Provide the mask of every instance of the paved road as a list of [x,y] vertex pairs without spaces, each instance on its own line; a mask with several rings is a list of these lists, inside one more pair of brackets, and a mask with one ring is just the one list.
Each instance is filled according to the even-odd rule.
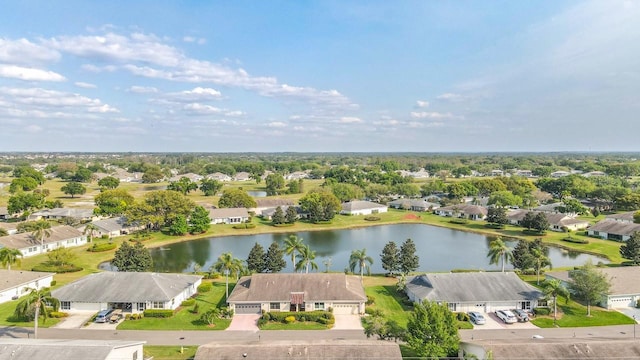
[[[555,328],[521,329],[471,330],[461,330],[460,335],[463,340],[520,339],[530,338],[534,335],[541,335],[546,338],[634,338],[634,325],[617,325],[615,326],[605,326],[577,328]],[[640,325],[636,325],[637,337],[640,338]]]
[[[145,341],[150,345],[200,345],[216,341],[235,342],[282,340],[320,340],[343,339],[367,339],[362,330],[336,330],[328,331],[324,330],[316,331],[260,331],[256,332],[250,331],[149,331],[119,330],[113,331],[105,330],[67,329],[39,328],[39,338],[60,339],[140,340]],[[0,337],[12,337],[23,338],[32,337],[33,329],[14,327],[1,327],[0,332]]]

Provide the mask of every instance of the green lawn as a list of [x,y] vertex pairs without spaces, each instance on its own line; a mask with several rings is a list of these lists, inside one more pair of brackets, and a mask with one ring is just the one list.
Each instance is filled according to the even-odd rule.
[[[169,318],[145,318],[137,320],[125,320],[116,328],[120,330],[223,330],[227,328],[232,320],[228,319],[222,319],[216,320],[214,326],[210,326],[200,321],[200,316],[210,308],[224,306],[225,284],[223,281],[215,281],[213,284],[213,289],[209,292],[198,294],[195,301],[199,304],[199,314],[192,314],[193,306],[183,308],[179,308],[173,316]],[[234,287],[230,283],[230,291]]]
[[[16,307],[20,300],[14,300],[0,304],[0,326],[5,326],[33,327],[35,322],[26,322],[20,321],[18,322],[14,321],[13,315]],[[45,328],[50,327],[58,323],[61,319],[53,318],[47,318],[45,323],[41,317],[38,323],[39,328]]]
[[198,346],[183,346],[185,347],[177,346],[160,346],[144,345],[144,357],[147,358],[153,357],[154,360],[184,360],[193,359],[197,350]]
[[288,324],[277,322],[269,322],[259,327],[262,330],[325,330],[329,328],[325,325],[315,322],[299,322],[297,321],[292,323]]
[[365,293],[374,298],[374,303],[367,307],[380,310],[384,313],[384,318],[396,321],[401,327],[406,327],[411,308],[403,303],[404,296],[396,290],[396,285],[397,281],[395,278],[378,276],[376,277],[364,277]]

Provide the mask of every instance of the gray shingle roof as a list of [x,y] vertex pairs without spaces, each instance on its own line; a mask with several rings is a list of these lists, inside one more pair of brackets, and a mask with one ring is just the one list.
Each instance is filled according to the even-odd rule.
[[288,205],[294,205],[294,201],[290,199],[280,198],[258,198],[256,199],[255,200],[257,205],[255,206],[258,208],[267,208]]
[[234,217],[249,217],[248,210],[245,208],[219,208],[215,209],[209,209],[209,216],[212,220],[214,219]]
[[[0,338],[0,360],[32,359],[63,360],[85,360],[89,359],[93,360],[106,359],[114,349],[137,345],[146,343],[142,341],[96,340],[74,340],[40,339],[6,338]],[[138,355],[142,358],[142,354]]]
[[365,210],[369,209],[373,209],[388,208],[384,205],[368,201],[354,200],[356,201],[352,201],[348,202],[342,204],[342,210],[351,212],[352,211]]
[[618,221],[610,219],[605,219],[588,228],[589,230],[608,233],[608,234],[623,235],[631,236],[635,232],[640,231],[640,224],[623,222]]
[[633,217],[636,211],[629,211],[631,212],[626,212],[624,213],[607,215],[606,218],[609,219],[621,220],[623,221],[634,222],[634,217]]
[[68,217],[82,219],[87,218],[91,218],[94,216],[93,209],[68,208],[54,208],[52,209],[47,209],[39,211],[33,213],[32,216],[45,216]]
[[288,359],[368,359],[372,360],[379,359],[401,360],[402,356],[398,344],[392,342],[373,340],[349,340],[335,339],[328,340],[302,341],[298,340],[282,341],[272,341],[257,343],[213,343],[200,346],[195,356],[195,360],[221,360],[242,359],[245,353],[247,359],[275,360]]
[[118,217],[114,218],[111,218],[100,220],[93,221],[92,224],[99,228],[108,232],[120,231],[127,228],[126,222],[126,218],[122,217]]
[[[625,266],[621,267],[608,267],[598,268],[610,281],[611,286],[610,288],[609,295],[621,295],[640,294],[640,266]],[[567,271],[556,271],[552,272],[547,272],[546,275],[566,282],[571,282]]]
[[53,291],[52,295],[62,301],[85,302],[93,303],[104,302],[129,302],[168,301],[199,280],[203,276],[192,275],[139,272],[102,272],[89,275]]
[[469,204],[458,204],[439,208],[438,210],[443,211],[458,211],[465,214],[472,215],[482,215],[486,216],[488,212],[487,208],[481,206]]
[[286,273],[284,274],[258,274],[242,277],[233,290],[229,297],[228,302],[246,302],[289,301],[292,292],[304,292],[304,301],[366,301],[366,296],[359,277],[342,274],[315,273],[311,274]]
[[0,291],[11,289],[30,282],[47,278],[54,275],[53,273],[39,272],[26,271],[20,270],[10,270],[0,269]]
[[[34,239],[30,233],[20,233],[12,235],[0,237],[0,245],[10,248],[21,249],[32,246],[39,245],[40,243],[39,239]],[[51,234],[50,236],[44,238],[44,243],[46,244],[68,239],[76,238],[83,236],[82,232],[70,226],[64,225],[53,227],[49,230]]]
[[523,281],[514,272],[471,272],[469,273],[433,273],[407,278],[406,287],[420,298],[435,301],[442,301],[451,303],[497,301],[530,300],[541,298],[542,294],[539,290]]

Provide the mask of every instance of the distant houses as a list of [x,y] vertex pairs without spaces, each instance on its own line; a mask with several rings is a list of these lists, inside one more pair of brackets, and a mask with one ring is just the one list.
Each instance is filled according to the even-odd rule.
[[587,229],[587,233],[589,236],[598,237],[604,239],[619,241],[627,241],[636,232],[640,232],[640,224],[621,221],[617,221],[613,219],[605,219],[591,226]]
[[392,208],[399,209],[424,212],[425,211],[431,211],[440,208],[440,203],[429,202],[423,199],[411,199],[403,198],[388,202],[387,205]]
[[[99,237],[107,235],[110,238],[131,234],[135,231],[143,229],[144,227],[137,224],[129,224],[126,218],[122,217],[111,218],[98,220],[96,220],[90,223],[95,226],[98,230],[93,235]],[[80,230],[84,231],[86,225],[79,228]]]
[[37,220],[41,219],[52,220],[73,219],[77,221],[90,221],[98,217],[93,214],[93,209],[83,208],[53,208],[51,209],[44,209],[33,213],[29,216],[29,220]]
[[524,219],[527,213],[540,214],[538,213],[544,214],[549,224],[549,230],[560,232],[569,230],[572,231],[576,231],[586,229],[589,225],[589,221],[578,219],[562,213],[557,213],[523,210],[514,210],[507,213],[507,218],[512,225],[521,225],[522,220]]
[[355,200],[348,202],[342,204],[342,208],[339,214],[348,215],[369,215],[373,214],[384,213],[388,211],[388,206],[368,201]]
[[50,228],[50,236],[44,237],[43,244],[30,233],[21,233],[0,237],[0,247],[6,247],[20,250],[24,257],[32,256],[59,248],[63,248],[79,246],[83,245],[87,243],[87,236],[78,230],[70,226],[64,225]]
[[31,289],[40,289],[46,287],[50,287],[53,279],[53,273],[27,271],[23,270],[8,270],[0,269],[0,304],[9,301],[14,300],[29,293]]
[[250,216],[246,208],[213,208],[209,210],[209,216],[211,220],[211,224],[236,224],[243,223],[249,221]]
[[458,204],[439,208],[434,211],[434,213],[440,216],[449,217],[462,218],[472,220],[484,220],[488,213],[488,209],[482,206],[468,204],[464,204]]

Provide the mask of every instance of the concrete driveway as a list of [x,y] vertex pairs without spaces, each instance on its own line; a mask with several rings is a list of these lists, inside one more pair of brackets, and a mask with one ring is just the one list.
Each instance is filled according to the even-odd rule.
[[249,331],[256,332],[259,330],[257,325],[257,321],[260,317],[260,314],[243,314],[239,315],[237,314],[233,316],[230,326],[225,331]]
[[62,318],[60,322],[51,328],[68,329],[75,329],[82,328],[85,323],[90,320],[90,318],[97,312],[91,311],[83,312],[77,312],[69,313],[69,316],[65,318]]
[[624,308],[616,308],[614,309],[626,315],[631,318],[635,319],[636,323],[640,322],[640,309],[633,307],[628,307]]
[[537,329],[539,328],[529,322],[519,322],[511,324],[506,324],[501,321],[494,313],[483,313],[487,324],[481,325],[474,325],[474,330],[486,330],[509,329]]
[[359,315],[334,315],[335,319],[335,324],[331,330],[363,330],[361,319]]

